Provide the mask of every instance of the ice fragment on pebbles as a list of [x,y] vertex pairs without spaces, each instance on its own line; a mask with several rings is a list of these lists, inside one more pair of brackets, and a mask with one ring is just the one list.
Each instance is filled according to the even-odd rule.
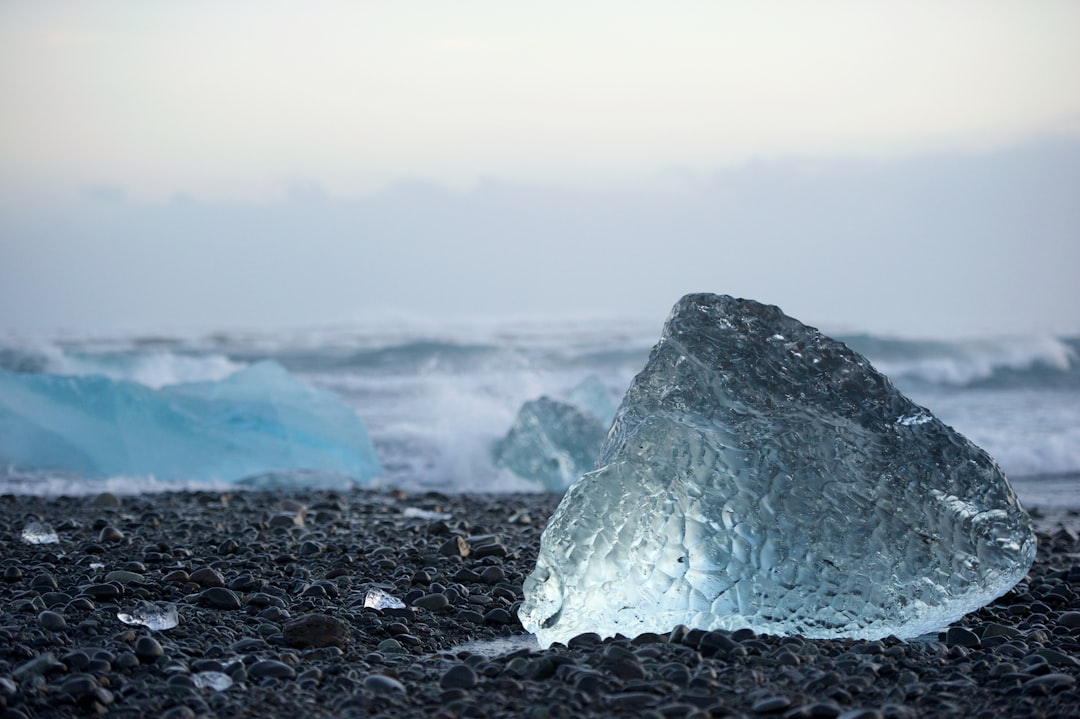
[[27,544],[37,545],[58,543],[59,539],[57,533],[53,527],[49,524],[37,521],[30,521],[23,529],[21,535],[22,541]]
[[1005,593],[1028,572],[1037,546],[1030,522],[996,463],[983,451],[904,396],[862,356],[772,307],[730,296],[688,295],[676,304],[645,367],[628,389],[595,467],[568,490],[543,535],[537,567],[525,582],[521,622],[545,646],[588,631],[604,635],[666,632],[679,623],[706,630],[751,628],[765,633],[814,637],[908,638],[935,631]]
[[178,610],[174,603],[157,603],[146,601],[140,601],[134,608],[117,612],[117,618],[125,624],[143,626],[153,631],[162,631],[176,627],[179,622]]
[[209,688],[214,691],[225,691],[233,685],[233,680],[229,675],[222,672],[214,671],[202,671],[191,675],[192,680],[197,689]]
[[378,588],[372,588],[366,593],[364,601],[364,607],[382,610],[389,609],[400,609],[405,608],[404,602],[390,594]]

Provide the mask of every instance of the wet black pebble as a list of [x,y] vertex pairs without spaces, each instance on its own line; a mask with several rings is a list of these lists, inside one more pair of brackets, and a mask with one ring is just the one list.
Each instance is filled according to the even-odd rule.
[[1065,611],[1058,618],[1057,623],[1062,626],[1066,627],[1075,628],[1080,627],[1080,611]]
[[224,578],[218,571],[208,567],[204,567],[196,570],[191,573],[187,580],[205,588],[220,587],[225,587],[226,585]]
[[351,640],[351,631],[349,625],[339,619],[325,614],[313,613],[292,619],[285,624],[282,631],[285,642],[290,646],[296,648],[322,647],[333,646],[346,650]]
[[763,698],[757,701],[752,705],[751,710],[755,713],[764,714],[778,712],[791,706],[791,700],[785,696],[778,695]]
[[395,693],[406,694],[406,690],[403,684],[397,680],[381,674],[371,674],[364,679],[362,684],[364,688],[378,694],[391,694]]
[[413,602],[414,606],[425,609],[432,610],[439,610],[447,608],[450,603],[448,598],[445,594],[437,593],[432,593],[420,597]]
[[219,586],[215,586],[204,590],[199,595],[198,603],[202,606],[209,608],[224,610],[236,610],[241,608],[241,602],[239,596],[234,592],[227,588]]
[[104,583],[100,584],[92,584],[82,589],[82,593],[89,597],[95,601],[105,601],[117,598],[122,594],[122,590],[120,586],[110,583]]
[[945,636],[945,642],[947,646],[958,646],[970,648],[978,648],[982,645],[979,637],[969,629],[962,627],[955,626],[948,629]]
[[458,688],[469,689],[473,688],[477,685],[478,679],[477,675],[473,668],[466,664],[458,664],[451,667],[444,673],[440,679],[440,686],[444,688]]
[[39,613],[37,619],[40,626],[53,631],[58,631],[67,628],[67,623],[64,617],[60,613],[50,610],[46,610]]
[[164,655],[164,651],[160,643],[152,637],[143,635],[137,639],[134,646],[134,653],[139,660],[144,663],[150,663]]
[[277,660],[267,659],[263,659],[255,662],[247,668],[248,675],[253,678],[257,678],[270,677],[284,679],[291,679],[295,678],[296,674],[295,670],[289,665]]
[[100,530],[98,541],[101,542],[118,542],[124,539],[124,533],[115,527],[107,526]]

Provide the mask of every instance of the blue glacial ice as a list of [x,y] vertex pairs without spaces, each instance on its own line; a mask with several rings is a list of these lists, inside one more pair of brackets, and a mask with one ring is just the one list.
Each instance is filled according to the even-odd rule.
[[509,432],[494,445],[493,454],[496,464],[509,469],[517,476],[542,484],[547,491],[562,491],[592,467],[608,429],[615,410],[607,389],[597,378],[590,376],[572,389],[563,400],[543,396],[523,404]]
[[593,470],[569,488],[543,534],[536,568],[525,581],[520,620],[544,647],[588,631],[606,636],[668,631],[680,623],[705,630],[749,628],[771,634],[829,638],[913,637],[945,626],[1008,591],[1028,572],[1037,548],[1031,524],[999,467],[987,454],[900,393],[859,354],[768,305],[717,295],[689,295],[676,304],[643,371],[631,382]]
[[0,369],[0,464],[25,468],[72,473],[91,478],[118,476],[151,476],[160,480],[213,480],[234,481],[284,470],[306,470],[366,482],[382,473],[370,439],[358,416],[335,395],[299,381],[275,362],[261,361],[221,380],[171,385],[155,389],[137,383],[105,377],[15,373]]

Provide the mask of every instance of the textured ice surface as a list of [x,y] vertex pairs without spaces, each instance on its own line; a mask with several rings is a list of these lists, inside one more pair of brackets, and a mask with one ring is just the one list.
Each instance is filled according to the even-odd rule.
[[51,525],[39,521],[33,520],[26,524],[21,533],[21,538],[24,543],[36,545],[41,544],[51,544],[59,542],[59,538],[57,533]]
[[365,482],[381,471],[370,440],[357,415],[333,394],[303,384],[275,362],[260,362],[219,381],[172,385],[157,389],[99,376],[69,376],[13,373],[0,369],[0,463],[76,473],[86,477],[151,476],[161,479],[217,479],[230,481],[275,470],[300,469],[337,473]]
[[610,424],[614,408],[603,384],[594,377],[589,377],[570,391],[565,401],[544,396],[523,404],[513,425],[507,435],[496,443],[493,454],[497,465],[508,468],[520,477],[540,483],[549,491],[562,491],[592,467]]
[[591,630],[605,636],[667,631],[679,624],[706,629],[752,628],[760,632],[813,637],[906,638],[936,630],[1003,594],[1026,574],[1037,546],[1028,518],[995,462],[984,452],[902,395],[861,356],[770,306],[724,296],[689,295],[677,303],[643,371],[632,381],[594,469],[569,489],[543,535],[536,570],[526,579],[520,619],[544,646]]
[[214,691],[223,691],[229,689],[234,683],[232,679],[229,675],[222,672],[212,671],[195,672],[191,676],[194,685],[198,688],[208,688]]
[[153,631],[162,631],[176,627],[180,621],[176,605],[172,603],[156,603],[148,601],[141,601],[133,608],[126,610],[122,610],[117,613],[117,618],[125,624],[143,626]]
[[404,602],[392,595],[378,588],[373,588],[368,590],[365,596],[364,603],[364,608],[385,609],[398,609],[405,608]]

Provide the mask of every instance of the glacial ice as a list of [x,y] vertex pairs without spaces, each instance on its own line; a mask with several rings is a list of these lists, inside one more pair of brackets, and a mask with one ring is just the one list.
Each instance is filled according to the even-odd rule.
[[824,638],[909,638],[937,630],[1005,593],[1028,572],[1037,546],[1029,519],[996,463],[983,451],[904,396],[860,355],[770,306],[725,296],[687,295],[676,304],[643,371],[631,383],[593,470],[569,488],[543,534],[536,570],[525,580],[521,622],[545,646],[590,631],[605,636],[667,631],[680,624],[707,630],[749,628],[764,633]]
[[406,607],[405,603],[396,597],[381,589],[377,588],[371,588],[366,593],[363,606],[366,608],[372,608],[381,610],[390,609],[401,609]]
[[544,396],[524,403],[507,435],[495,444],[493,454],[496,464],[509,469],[522,478],[541,483],[549,491],[562,491],[592,467],[615,410],[605,387],[597,378],[591,376],[569,391],[565,401]]
[[34,545],[59,543],[59,538],[55,529],[49,524],[34,520],[26,524],[21,533],[21,538],[24,543]]
[[208,688],[214,691],[224,691],[233,686],[233,680],[229,675],[222,672],[209,670],[192,673],[191,678],[196,688],[204,689]]
[[15,373],[0,369],[0,464],[75,473],[86,477],[153,476],[158,479],[215,480],[233,481],[278,470],[299,469],[344,475],[362,483],[381,473],[370,438],[356,414],[332,393],[303,384],[275,362],[266,361],[249,366],[221,380],[172,385],[157,389],[101,376],[72,376]]
[[179,617],[178,610],[175,604],[170,602],[158,603],[143,600],[137,603],[133,608],[117,611],[117,619],[125,624],[145,627],[153,631],[162,631],[176,627],[179,623]]

